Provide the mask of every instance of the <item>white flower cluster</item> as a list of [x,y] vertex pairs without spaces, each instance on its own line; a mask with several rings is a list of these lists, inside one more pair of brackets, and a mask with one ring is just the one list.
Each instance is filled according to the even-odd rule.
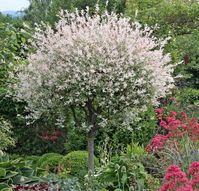
[[158,97],[164,97],[173,85],[173,79],[171,75],[173,70],[170,64],[170,55],[162,53],[165,41],[156,39],[151,35],[152,31],[147,27],[143,29],[137,24],[131,24],[128,18],[121,17],[113,13],[109,15],[106,11],[103,15],[96,14],[91,16],[87,13],[90,11],[70,13],[66,11],[61,13],[60,20],[56,26],[56,30],[49,28],[45,31],[38,29],[35,35],[37,51],[28,57],[29,65],[19,66],[16,78],[17,82],[12,87],[14,95],[17,99],[27,101],[29,110],[33,111],[33,117],[39,117],[40,114],[54,105],[60,105],[60,107],[77,106],[86,107],[88,100],[92,101],[93,105],[97,108],[107,109],[114,112],[123,111],[130,107],[142,108],[152,102],[156,105]]

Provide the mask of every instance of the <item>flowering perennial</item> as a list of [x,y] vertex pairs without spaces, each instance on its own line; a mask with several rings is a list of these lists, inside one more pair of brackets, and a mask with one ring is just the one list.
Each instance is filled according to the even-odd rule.
[[185,173],[181,171],[181,170],[178,166],[174,165],[172,165],[168,167],[167,172],[164,178],[167,182],[163,184],[162,188],[161,186],[161,191],[176,191],[178,187],[185,186],[187,184],[188,180]]
[[164,114],[164,110],[163,108],[160,108],[156,109],[156,112],[160,121],[159,125],[161,130],[161,128],[167,132],[164,134],[158,134],[154,136],[151,140],[149,145],[147,147],[147,151],[150,152],[158,152],[164,150],[165,146],[170,146],[171,148],[173,143],[173,147],[174,149],[174,144],[178,144],[179,140],[181,140],[183,137],[188,136],[192,142],[193,143],[199,140],[199,124],[195,118],[193,118],[189,119],[186,114],[185,112],[180,112],[180,114],[175,113],[177,112],[171,111],[169,112],[169,116],[166,116],[166,114]]
[[165,176],[164,179],[167,182],[163,183],[163,184],[160,190],[161,191],[199,191],[199,162],[197,161],[198,162],[193,162],[190,166],[189,170],[188,171],[188,175],[190,176],[190,180],[188,180],[187,175],[176,165],[170,165],[168,168]]

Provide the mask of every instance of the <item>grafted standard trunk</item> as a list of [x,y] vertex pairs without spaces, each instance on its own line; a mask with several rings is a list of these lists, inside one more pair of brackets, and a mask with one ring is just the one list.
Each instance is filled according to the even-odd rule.
[[88,171],[92,173],[93,171],[94,173],[94,139],[95,137],[93,133],[88,133]]
[[101,113],[101,109],[102,108],[98,107],[95,108],[93,104],[93,100],[89,99],[88,98],[88,102],[86,103],[87,111],[89,112],[85,112],[85,113],[87,117],[87,122],[90,127],[91,125],[91,128],[88,133],[87,135],[88,149],[88,172],[94,173],[94,140],[99,127],[97,124],[97,116]]

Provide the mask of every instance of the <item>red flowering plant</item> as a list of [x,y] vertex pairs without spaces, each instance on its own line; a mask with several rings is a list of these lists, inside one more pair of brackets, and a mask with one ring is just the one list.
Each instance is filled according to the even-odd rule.
[[190,118],[183,112],[177,113],[173,111],[167,111],[163,108],[157,108],[156,110],[157,116],[159,120],[159,125],[158,132],[151,140],[148,146],[147,145],[147,150],[149,153],[153,153],[160,158],[162,163],[167,167],[172,164],[175,164],[181,167],[185,172],[191,163],[195,161],[199,160],[199,151],[198,147],[199,139],[199,124],[195,118]]
[[160,189],[160,191],[199,191],[199,162],[197,161],[191,164],[188,170],[187,174],[186,174],[176,165],[170,165],[167,169],[166,174],[164,178],[165,182],[162,185]]
[[181,187],[185,187],[188,182],[188,180],[185,173],[183,172],[182,171],[177,165],[171,165],[167,168],[167,172],[164,178],[164,179],[166,182],[162,185],[161,190],[162,191],[176,191],[177,189]]

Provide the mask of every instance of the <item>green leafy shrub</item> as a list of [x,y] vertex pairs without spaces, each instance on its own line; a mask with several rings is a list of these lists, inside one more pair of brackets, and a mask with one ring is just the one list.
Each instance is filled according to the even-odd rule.
[[[49,152],[56,153],[63,153],[64,151],[64,144],[66,140],[67,134],[67,130],[66,126],[62,127],[56,122],[56,119],[62,114],[57,114],[54,112],[59,112],[59,107],[51,109],[54,111],[47,113],[43,114],[40,119],[36,120],[34,123],[29,125],[28,128],[25,120],[26,114],[22,108],[19,104],[18,108],[20,108],[19,110],[15,111],[2,111],[3,113],[6,112],[10,115],[6,117],[6,118],[10,116],[14,116],[11,120],[12,123],[15,128],[13,128],[13,130],[14,134],[17,139],[17,143],[15,148],[9,149],[9,153],[15,153],[25,155],[42,155]],[[57,133],[59,130],[61,135],[57,136],[57,140],[50,140],[51,137],[48,135],[53,135]],[[13,103],[9,100],[3,100],[5,101],[4,105],[0,105],[0,107],[3,107],[7,105],[6,103]],[[70,121],[66,121],[67,127],[68,127]],[[15,105],[11,105],[10,107],[15,108]],[[67,112],[65,111],[66,117],[67,115],[68,117]],[[1,112],[1,108],[0,108],[0,114]]]
[[[86,133],[80,129],[73,127],[75,126],[70,126],[68,129],[67,134],[66,143],[64,144],[66,152],[68,153],[73,151],[80,150],[86,150],[87,145],[86,144]],[[68,122],[68,126],[70,125]]]
[[[62,159],[61,163],[64,167],[65,169],[70,171],[70,175],[79,177],[80,179],[84,177],[84,175],[86,175],[88,171],[88,152],[86,151],[74,151],[69,153]],[[94,163],[96,167],[99,166],[99,162],[97,158],[95,156],[94,159]]]
[[182,105],[186,107],[186,106],[191,105],[198,105],[199,103],[199,90],[197,89],[190,88],[187,88],[183,89],[179,92],[178,99],[181,103]]
[[6,120],[1,117],[0,118],[0,138],[1,136],[0,141],[0,150],[4,150],[5,149],[9,146],[13,146],[15,142],[13,138],[11,137],[12,133],[11,128],[12,130],[12,125]]
[[140,113],[139,114],[136,118],[131,125],[131,127],[133,130],[132,137],[132,141],[136,143],[141,143],[139,144],[147,145],[152,136],[154,135],[156,130],[157,124],[157,120],[155,111],[153,106],[149,106],[147,110]]
[[55,172],[59,171],[59,166],[61,159],[62,161],[63,156],[59,154],[55,153],[48,153],[43,155],[42,155],[40,159],[38,161],[37,165],[42,168],[49,172]]
[[180,89],[179,93],[178,91],[177,99],[181,108],[183,108],[181,109],[187,112],[187,114],[188,114],[193,117],[197,118],[199,121],[199,91],[198,89],[188,88],[182,88],[184,89]]
[[127,151],[119,156],[113,157],[111,161],[109,162],[107,166],[103,167],[98,173],[99,182],[103,183],[103,187],[104,187],[109,190],[114,190],[116,189],[124,191],[134,190],[138,191],[142,191],[147,188],[147,177],[148,175],[142,163],[142,158],[146,155],[144,147],[137,146],[139,145],[135,143],[132,147],[128,144]]

